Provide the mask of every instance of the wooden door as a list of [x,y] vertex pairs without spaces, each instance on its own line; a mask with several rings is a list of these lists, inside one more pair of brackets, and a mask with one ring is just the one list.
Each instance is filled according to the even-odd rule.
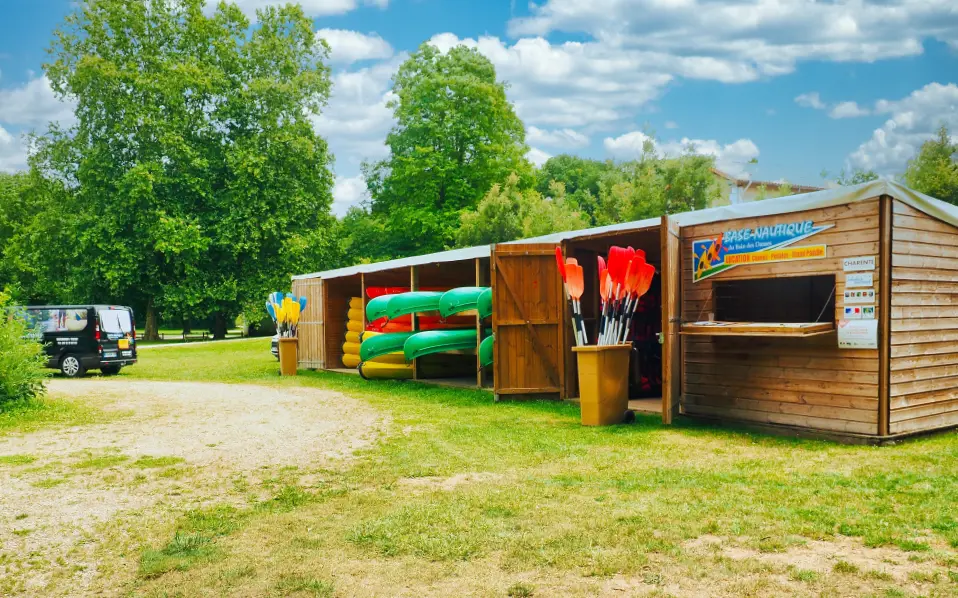
[[663,384],[662,415],[664,424],[671,424],[674,416],[679,413],[681,390],[682,355],[680,330],[681,326],[681,290],[682,270],[680,230],[677,222],[667,215],[663,216],[660,229],[661,239],[661,252],[662,324],[663,346],[662,350]]
[[304,296],[308,299],[305,311],[301,314],[298,326],[298,367],[305,369],[322,369],[326,367],[325,350],[323,296],[323,281],[319,279],[297,279],[292,282],[292,292],[298,296]]
[[550,244],[495,245],[492,252],[491,284],[493,291],[493,330],[496,339],[494,353],[494,387],[497,400],[507,395],[525,395],[556,394],[564,398],[563,322],[565,305],[561,277],[557,270],[554,256],[555,246]]

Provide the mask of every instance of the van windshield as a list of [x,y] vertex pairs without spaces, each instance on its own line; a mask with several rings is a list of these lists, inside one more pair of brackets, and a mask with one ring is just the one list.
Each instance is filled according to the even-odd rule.
[[97,311],[100,319],[101,328],[105,333],[112,334],[124,334],[132,332],[132,320],[130,312],[124,309],[109,309],[101,309]]

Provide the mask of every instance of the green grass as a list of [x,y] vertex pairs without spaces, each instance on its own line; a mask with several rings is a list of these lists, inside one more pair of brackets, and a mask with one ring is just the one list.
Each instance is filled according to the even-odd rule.
[[184,463],[185,459],[179,457],[169,456],[158,457],[142,456],[130,465],[133,467],[142,469],[153,468],[163,468],[173,466],[179,464]]
[[114,467],[129,460],[128,456],[117,454],[105,454],[103,455],[90,455],[72,464],[73,469],[105,469]]
[[19,402],[12,404],[0,405],[0,436],[13,433],[28,433],[48,428],[78,426],[110,422],[127,415],[121,412],[105,411],[80,401],[44,397],[30,402]]
[[15,466],[26,465],[34,462],[36,459],[33,455],[15,454],[13,455],[0,455],[0,465],[6,465]]
[[[911,550],[958,548],[958,434],[948,433],[881,448],[781,438],[684,420],[668,428],[655,416],[639,416],[635,425],[582,428],[575,405],[551,402],[493,403],[490,393],[436,387],[409,382],[375,381],[324,372],[303,372],[295,378],[280,379],[266,339],[251,340],[142,353],[140,364],[123,371],[131,379],[209,381],[327,389],[363,399],[390,419],[391,435],[361,454],[355,467],[321,472],[320,480],[307,485],[279,481],[272,499],[250,507],[185,518],[171,532],[173,540],[141,554],[141,589],[157,593],[226,592],[243,586],[248,594],[311,591],[287,580],[329,580],[344,596],[363,591],[347,584],[359,576],[374,584],[419,583],[425,588],[442,576],[458,576],[457,592],[501,595],[535,586],[536,596],[564,593],[511,575],[532,571],[557,580],[567,575],[590,582],[614,575],[632,576],[660,588],[681,579],[704,579],[704,587],[721,594],[775,595],[775,575],[789,577],[837,596],[861,591],[851,584],[880,584],[850,563],[839,562],[830,574],[729,562],[720,556],[693,555],[685,543],[704,534],[720,535],[761,553],[786,553],[797,540],[852,536],[868,546],[890,546]],[[440,479],[472,472],[489,474],[480,481],[463,483],[452,489],[411,484],[408,479],[434,476]],[[944,574],[928,583],[939,589],[952,582]],[[228,572],[256,570],[249,577]],[[872,585],[873,594],[884,592],[883,585]]]

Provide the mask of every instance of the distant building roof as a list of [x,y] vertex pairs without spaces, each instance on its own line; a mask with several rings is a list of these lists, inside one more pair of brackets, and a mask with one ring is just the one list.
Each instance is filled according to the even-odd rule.
[[779,190],[783,187],[788,186],[795,194],[819,191],[825,189],[822,187],[795,184],[783,182],[761,181],[737,178],[723,171],[713,167],[711,170],[716,176],[727,180],[738,187],[756,187],[764,186],[766,189],[774,191]]

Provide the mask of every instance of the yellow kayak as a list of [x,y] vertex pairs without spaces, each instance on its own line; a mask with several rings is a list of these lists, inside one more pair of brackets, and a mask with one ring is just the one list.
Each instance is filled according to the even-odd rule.
[[349,309],[363,309],[363,302],[362,298],[358,297],[351,297],[349,303]]
[[363,320],[363,311],[360,307],[359,309],[350,308],[347,314],[348,320],[352,321],[356,321],[362,324]]
[[405,365],[383,364],[372,362],[365,362],[359,365],[359,372],[362,377],[367,380],[376,379],[411,379],[413,376],[413,370],[411,365]]
[[363,332],[363,325],[362,321],[348,320],[346,326],[348,332],[352,332],[361,333]]
[[347,331],[345,341],[351,343],[361,343],[361,332]]
[[349,368],[355,368],[359,366],[360,360],[358,354],[343,354],[342,360],[344,367]]
[[343,345],[343,354],[360,355],[360,343],[345,342]]

